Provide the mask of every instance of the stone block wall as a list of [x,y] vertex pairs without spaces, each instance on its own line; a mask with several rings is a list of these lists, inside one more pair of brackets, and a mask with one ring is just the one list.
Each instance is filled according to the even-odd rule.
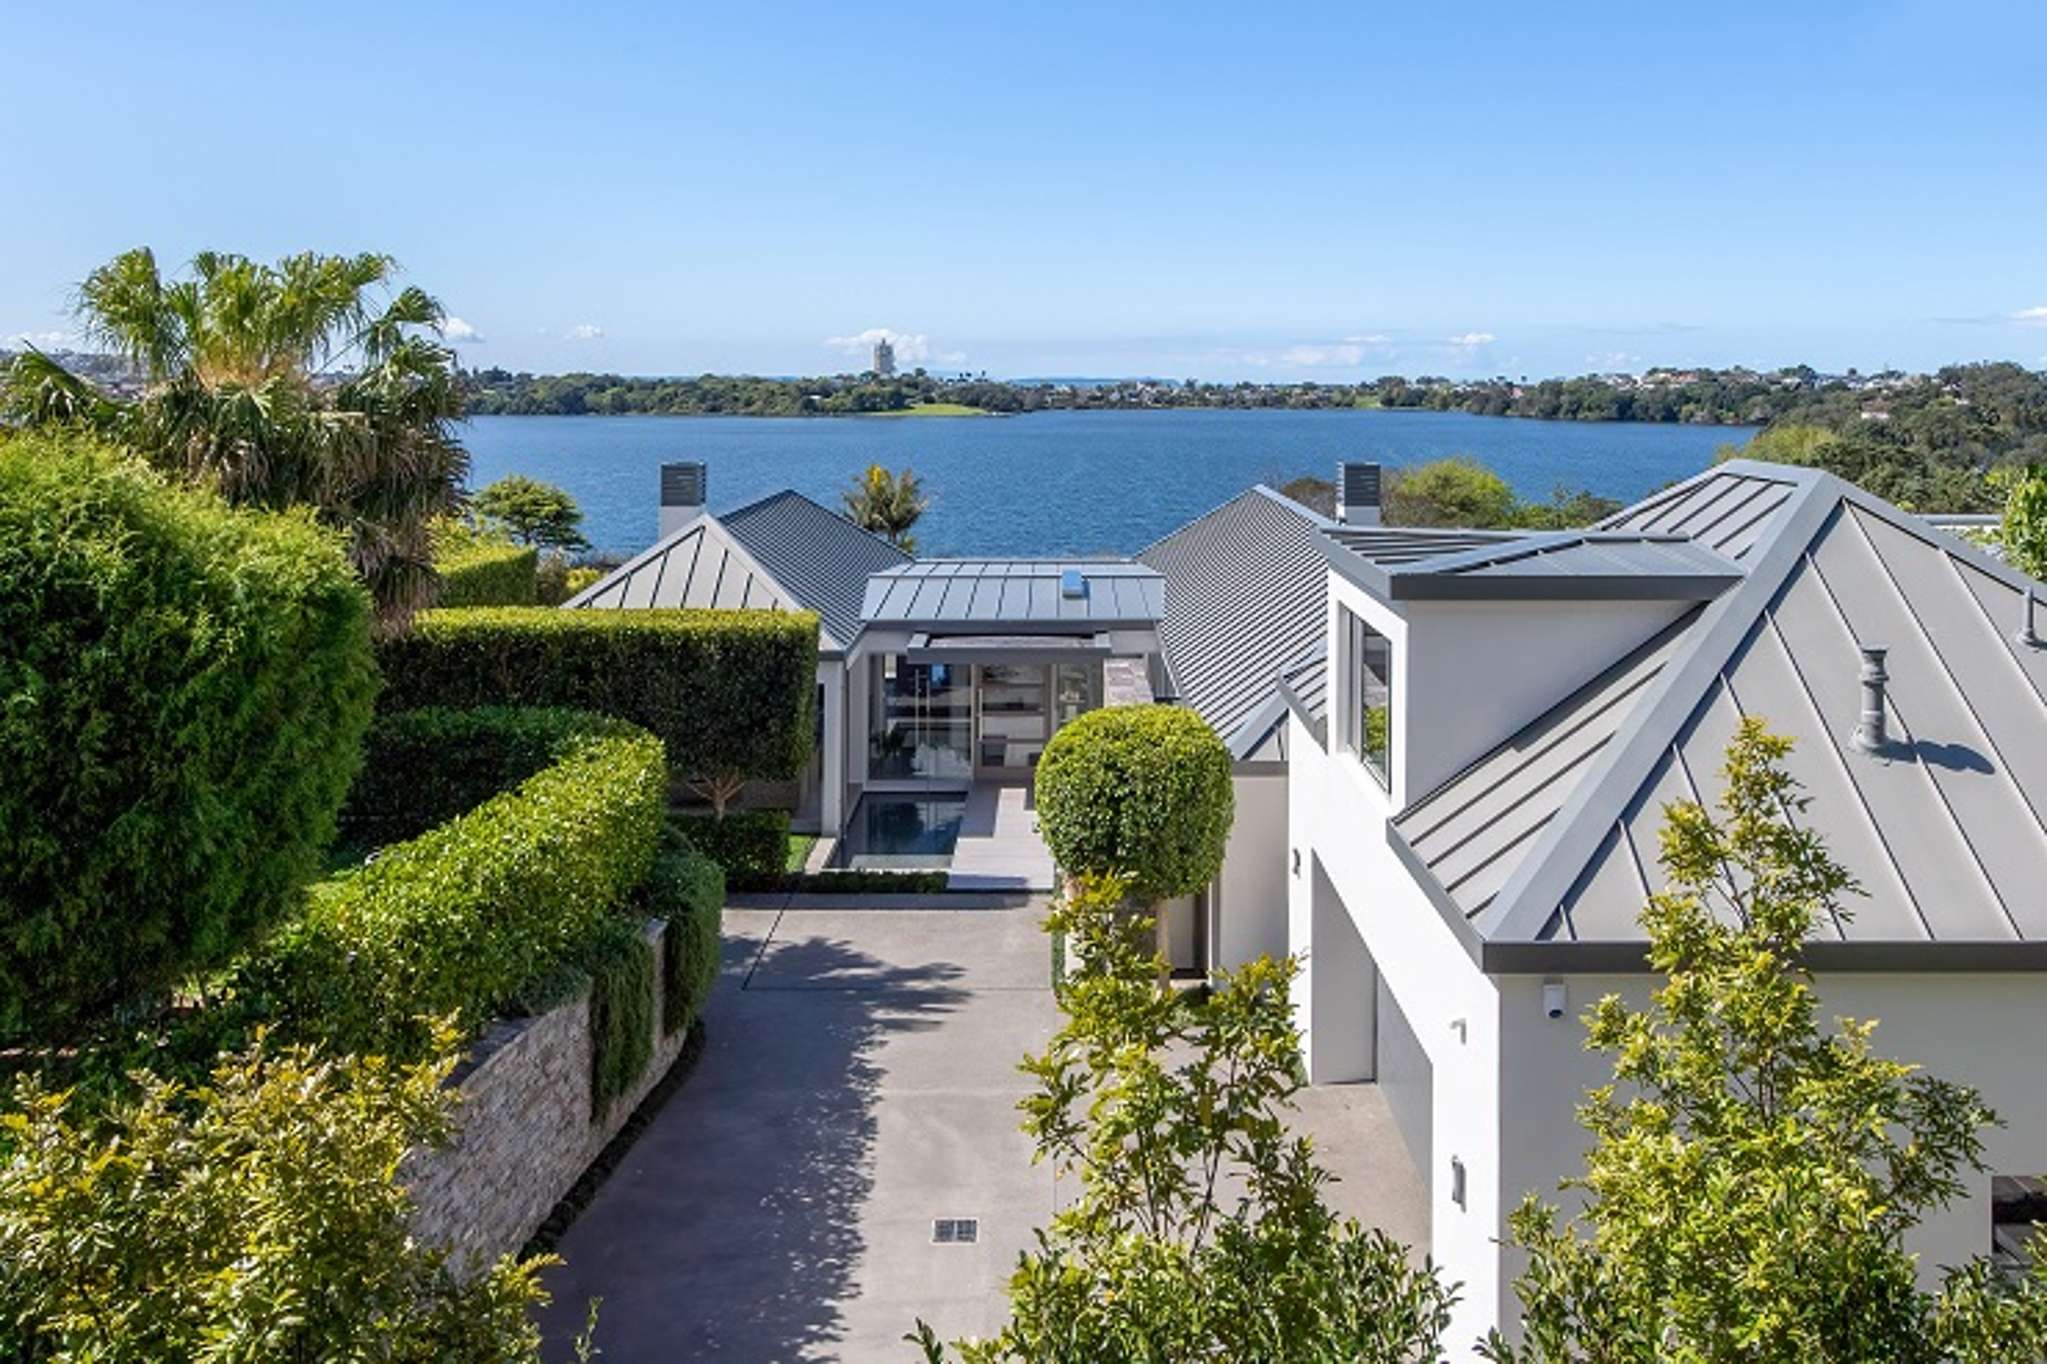
[[588,992],[540,1016],[494,1022],[450,1080],[460,1093],[455,1140],[443,1150],[416,1152],[402,1173],[415,1198],[414,1232],[423,1241],[451,1248],[457,1270],[471,1271],[504,1254],[519,1250],[679,1056],[688,1029],[661,1036],[663,921],[651,921],[645,930],[656,961],[652,1057],[638,1082],[594,1122],[591,1107],[592,1040]]

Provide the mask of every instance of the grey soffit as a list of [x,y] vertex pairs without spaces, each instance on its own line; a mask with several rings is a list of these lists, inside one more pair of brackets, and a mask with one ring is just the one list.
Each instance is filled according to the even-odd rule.
[[1137,557],[1165,578],[1165,614],[1160,626],[1161,647],[1180,702],[1195,710],[1242,757],[1254,749],[1285,715],[1275,703],[1279,679],[1321,657],[1326,627],[1327,564],[1316,537],[1335,524],[1262,485],[1248,490],[1141,551]]
[[[1491,969],[1537,969],[1570,961],[1572,948],[1616,967],[1640,944],[1636,917],[1645,898],[1666,884],[1656,858],[1663,806],[1676,799],[1717,800],[1722,751],[1742,714],[1756,715],[1796,742],[1788,764],[1813,801],[1797,818],[1819,832],[1867,893],[1846,898],[1850,914],[1819,927],[1814,959],[1841,969],[2038,969],[2047,963],[2047,894],[2037,870],[2047,863],[2047,650],[2015,643],[2029,581],[1986,555],[1826,473],[1736,461],[1618,515],[1617,520],[1679,519],[1730,545],[1735,535],[1749,575],[1736,588],[1693,612],[1392,822],[1388,834],[1445,910],[1468,925]],[[1888,749],[1871,755],[1852,748],[1860,643],[1888,646]],[[1769,505],[1759,526],[1751,520],[1759,498]]]
[[812,610],[821,618],[821,646],[827,651],[842,651],[858,631],[861,594],[868,575],[909,561],[902,551],[803,496],[786,490],[717,517],[702,514],[569,601],[566,606],[609,608],[694,607]]
[[[987,633],[1039,633],[1115,625],[1151,627],[1163,612],[1163,580],[1151,567],[1128,560],[986,560],[917,560],[875,573],[866,582],[861,617],[866,626],[970,625]],[[1066,593],[1062,579],[1069,572],[1079,573],[1083,590],[1077,597]]]
[[1326,535],[1328,563],[1384,600],[1710,600],[1740,578],[1744,569],[1735,560],[1680,533],[1623,529],[1512,535],[1473,545],[1458,545],[1424,557],[1374,558],[1354,547],[1358,536],[1337,531]]

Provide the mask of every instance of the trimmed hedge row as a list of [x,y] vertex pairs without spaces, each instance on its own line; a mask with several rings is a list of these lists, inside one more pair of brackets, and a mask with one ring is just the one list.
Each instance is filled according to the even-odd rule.
[[812,738],[818,628],[813,614],[763,611],[561,609],[503,607],[435,610],[419,613],[409,634],[378,642],[378,658],[387,681],[386,709],[490,705],[563,706],[607,713],[641,726],[662,740],[675,771],[690,775],[735,772],[763,780],[794,780],[808,759]]
[[639,922],[613,918],[591,945],[588,966],[590,977],[589,1023],[592,1039],[591,1099],[593,1120],[601,1120],[616,1100],[630,1091],[645,1070],[653,1051],[653,995],[655,976],[654,954]]
[[430,715],[414,723],[444,733],[506,731],[529,743],[535,726],[553,726],[552,762],[514,787],[317,887],[304,916],[280,931],[248,971],[247,989],[270,1000],[293,1035],[348,1050],[419,1058],[430,1049],[429,1018],[450,1014],[472,1031],[517,1003],[535,984],[564,969],[587,968],[590,948],[648,877],[665,818],[666,773],[659,742],[623,721],[559,710],[545,716],[486,710],[464,716]]
[[728,877],[774,876],[786,871],[790,820],[788,812],[777,810],[733,811],[721,819],[706,815],[685,817],[681,829],[693,847],[723,868]]
[[305,517],[231,509],[210,494],[169,485],[134,462],[66,436],[17,435],[0,439],[0,1037],[68,1038],[109,1007],[225,961],[290,907],[318,866],[353,775],[377,684],[369,651],[369,601],[337,538]]
[[671,835],[644,888],[646,916],[666,919],[668,927],[663,940],[663,1035],[671,1035],[686,1027],[701,1014],[719,970],[722,946],[721,917],[727,883],[721,868],[689,847],[679,835]]
[[483,544],[462,553],[442,558],[436,564],[439,581],[436,602],[441,607],[515,606],[536,604],[539,597],[537,549],[512,545]]

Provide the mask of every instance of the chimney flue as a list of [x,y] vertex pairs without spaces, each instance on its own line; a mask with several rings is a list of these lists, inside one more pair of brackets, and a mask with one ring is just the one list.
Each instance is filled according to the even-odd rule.
[[1862,706],[1852,740],[1855,747],[1865,752],[1876,753],[1883,751],[1887,745],[1886,714],[1886,685],[1889,677],[1885,667],[1887,648],[1865,645],[1860,648],[1861,658],[1860,679],[1862,690]]
[[1382,470],[1379,463],[1345,461],[1338,464],[1336,519],[1346,524],[1358,526],[1377,526],[1381,524]]
[[664,539],[676,532],[702,512],[707,500],[707,465],[700,461],[663,463],[660,470],[659,534]]

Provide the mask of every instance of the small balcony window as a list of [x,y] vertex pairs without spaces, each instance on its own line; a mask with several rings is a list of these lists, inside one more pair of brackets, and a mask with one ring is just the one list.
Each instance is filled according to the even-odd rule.
[[1383,785],[1390,787],[1391,768],[1393,664],[1391,641],[1347,608],[1340,608],[1346,685],[1345,744]]

